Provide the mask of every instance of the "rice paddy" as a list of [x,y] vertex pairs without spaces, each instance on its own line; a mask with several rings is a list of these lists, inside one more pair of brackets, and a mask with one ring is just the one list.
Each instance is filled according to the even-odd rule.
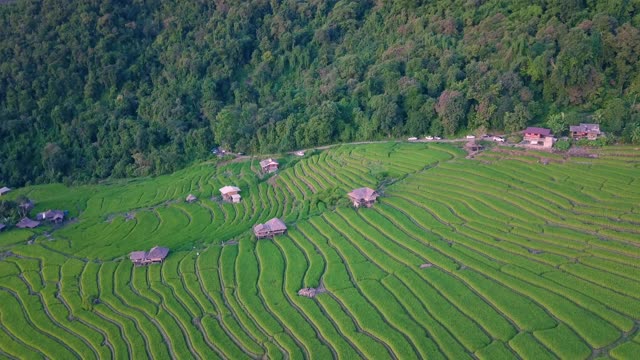
[[[551,156],[548,166],[540,163],[535,154],[513,154],[489,150],[473,160],[465,159],[462,151],[447,144],[383,143],[363,145],[344,145],[307,154],[306,158],[283,157],[279,173],[262,176],[257,159],[217,166],[203,163],[166,176],[68,188],[61,185],[34,186],[14,191],[10,196],[26,195],[36,201],[36,211],[57,208],[68,209],[73,219],[61,227],[46,226],[32,230],[11,229],[0,233],[0,358],[109,359],[139,358],[249,359],[268,358],[513,359],[587,359],[603,357],[632,360],[640,349],[640,154],[633,148],[614,147],[601,150],[597,158],[564,158]],[[135,268],[127,257],[131,251],[148,249],[157,245],[172,249],[164,263]],[[382,196],[372,208],[352,209],[345,194],[364,185],[381,190]],[[272,240],[255,240],[251,227],[274,217],[284,219],[290,231]],[[220,201],[218,189],[227,184],[241,187],[242,201],[236,205]],[[313,298],[297,296],[298,289],[319,286],[327,290]],[[190,192],[200,199],[192,204],[183,200]]]

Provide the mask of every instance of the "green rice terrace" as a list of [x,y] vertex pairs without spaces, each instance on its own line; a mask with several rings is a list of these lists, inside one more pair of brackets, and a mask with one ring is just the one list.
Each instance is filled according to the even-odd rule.
[[[9,229],[0,233],[0,358],[108,359],[184,358],[441,359],[554,359],[637,358],[640,348],[640,151],[629,147],[612,147],[596,150],[598,158],[489,150],[471,160],[452,144],[390,143],[347,145],[307,153],[305,157],[282,156],[278,173],[261,176],[259,158],[219,165],[204,163],[167,176],[68,188],[62,185],[33,186],[14,191],[5,197],[27,196],[36,202],[35,212],[50,209],[68,209],[71,219],[61,226],[47,225],[31,230]],[[133,267],[128,253],[159,246],[171,249],[164,263]],[[371,208],[354,209],[345,194],[361,186],[377,189],[381,196]],[[287,234],[257,241],[251,228],[277,216],[287,224]],[[241,188],[242,200],[236,204],[221,202],[218,189],[228,184]],[[302,288],[315,288],[320,293],[311,298],[297,295]],[[194,194],[199,201],[186,203],[186,195]]]

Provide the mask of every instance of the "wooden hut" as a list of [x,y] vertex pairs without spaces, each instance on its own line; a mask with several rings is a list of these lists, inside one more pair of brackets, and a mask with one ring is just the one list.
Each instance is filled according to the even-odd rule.
[[599,124],[591,124],[581,123],[580,125],[574,126],[570,126],[570,130],[572,138],[576,140],[584,139],[585,138],[589,140],[596,140],[601,134]]
[[298,291],[298,295],[306,297],[311,298],[315,297],[317,294],[317,290],[314,288],[303,288]]
[[23,229],[27,228],[31,229],[39,226],[40,222],[25,217],[20,220],[16,225],[16,227]]
[[0,189],[0,196],[2,196],[6,194],[12,190],[13,189],[11,189],[7,187],[3,187],[1,188]]
[[241,191],[240,188],[233,186],[225,186],[222,188],[218,190],[221,192],[222,198],[224,201],[234,203],[239,203],[241,199],[241,197],[238,193]]
[[363,206],[370,207],[374,204],[376,200],[379,195],[376,191],[372,189],[367,187],[356,189],[349,193],[348,195],[351,200],[356,208]]
[[197,202],[197,197],[192,194],[189,194],[186,198],[186,202],[191,203],[195,202],[196,200]]
[[130,253],[130,260],[137,266],[152,264],[157,263],[162,263],[169,253],[169,249],[161,247],[155,246],[149,252],[141,251],[135,251]]
[[280,235],[285,233],[287,229],[285,223],[281,220],[277,218],[273,218],[265,223],[254,226],[254,233],[257,239],[268,238],[272,238],[276,235]]
[[65,216],[65,212],[62,210],[47,210],[47,211],[39,213],[36,217],[37,220],[42,221],[50,221],[56,223],[62,222],[64,220]]
[[277,171],[279,166],[279,163],[275,160],[271,158],[270,158],[260,161],[260,163],[261,169],[263,173],[271,173]]

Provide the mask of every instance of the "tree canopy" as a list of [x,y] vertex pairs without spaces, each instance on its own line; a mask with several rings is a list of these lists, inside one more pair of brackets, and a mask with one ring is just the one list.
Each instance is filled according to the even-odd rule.
[[206,158],[214,144],[249,153],[272,152],[342,141],[365,140],[397,136],[446,135],[479,128],[512,131],[528,124],[543,125],[563,114],[567,122],[599,122],[603,130],[620,136],[623,141],[637,141],[640,130],[640,64],[640,0],[589,1],[537,0],[457,0],[451,1],[397,0],[393,1],[351,0],[142,1],[18,0],[0,5],[0,179],[11,186],[54,181],[88,181],[99,178],[151,175],[173,171],[194,160]]

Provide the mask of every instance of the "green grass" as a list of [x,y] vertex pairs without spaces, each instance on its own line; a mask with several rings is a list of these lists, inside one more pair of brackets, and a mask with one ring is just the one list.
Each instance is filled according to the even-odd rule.
[[[255,175],[255,160],[215,167],[199,164],[167,176],[114,181],[71,188],[57,184],[18,189],[7,196],[26,194],[37,202],[37,209],[68,208],[75,220],[58,229],[47,225],[32,231],[9,229],[0,234],[0,357],[35,358],[182,358],[373,358],[584,359],[594,353],[618,359],[632,358],[639,351],[640,337],[631,332],[640,320],[640,230],[639,159],[631,157],[620,158],[605,149],[588,166],[573,158],[541,167],[535,156],[480,155],[479,161],[465,160],[461,151],[449,145],[389,142],[366,145],[343,145],[302,158],[282,157],[282,169],[268,180]],[[330,204],[322,198],[335,191],[345,193],[360,186],[378,187],[384,179],[383,198],[371,209],[350,209],[346,198]],[[134,268],[127,258],[130,251],[148,249],[156,245],[171,247],[170,255],[163,264]],[[274,217],[285,219],[290,232],[271,240],[254,240],[251,227]],[[211,201],[223,185],[241,186],[243,199],[239,205]],[[312,299],[296,295],[299,288],[323,286],[328,290]],[[191,192],[199,197],[198,203],[186,204],[183,198]]]

